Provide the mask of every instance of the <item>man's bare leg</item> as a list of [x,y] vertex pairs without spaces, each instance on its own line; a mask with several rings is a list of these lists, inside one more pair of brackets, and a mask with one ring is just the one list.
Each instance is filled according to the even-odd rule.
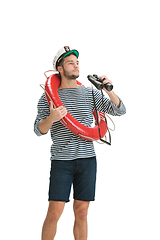
[[74,231],[73,229],[75,240],[87,240],[88,227],[87,226],[87,217],[89,205],[90,202],[81,201],[77,200],[74,200],[74,205],[73,207],[75,216]]
[[49,205],[47,215],[43,225],[42,232],[42,240],[53,240],[56,234],[57,227],[57,223],[63,211],[65,204],[65,202],[51,201],[50,200]]

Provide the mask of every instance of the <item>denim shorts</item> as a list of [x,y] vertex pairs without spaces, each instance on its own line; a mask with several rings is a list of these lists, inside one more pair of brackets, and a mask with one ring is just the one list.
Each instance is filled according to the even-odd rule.
[[96,157],[93,157],[89,158],[85,158],[73,160],[52,160],[51,163],[50,179],[49,190],[49,201],[58,201],[69,202],[70,193],[72,185],[73,183],[73,197],[75,200],[88,201],[94,201],[95,199],[95,190],[96,180],[97,164]]

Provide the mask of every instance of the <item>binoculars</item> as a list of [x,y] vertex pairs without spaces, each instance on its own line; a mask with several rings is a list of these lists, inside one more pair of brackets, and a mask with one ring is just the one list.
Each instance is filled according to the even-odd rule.
[[104,89],[102,88],[105,87],[107,91],[111,91],[113,89],[113,85],[109,83],[103,84],[104,79],[99,78],[96,74],[92,74],[94,75],[88,75],[87,77],[90,82],[99,90],[100,90]]

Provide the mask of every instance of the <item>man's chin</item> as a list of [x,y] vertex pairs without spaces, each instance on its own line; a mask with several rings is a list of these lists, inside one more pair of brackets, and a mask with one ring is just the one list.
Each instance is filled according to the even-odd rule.
[[76,79],[79,77],[79,74],[76,75],[74,74],[70,76],[70,78],[71,80]]

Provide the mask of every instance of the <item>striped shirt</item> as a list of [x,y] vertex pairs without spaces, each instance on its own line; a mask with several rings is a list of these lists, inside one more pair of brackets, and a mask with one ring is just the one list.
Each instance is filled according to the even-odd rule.
[[[55,121],[50,130],[51,137],[52,141],[51,150],[51,160],[73,160],[79,158],[83,158],[94,157],[95,153],[94,146],[92,141],[88,141],[81,138],[74,134],[63,125],[60,121]],[[77,120],[86,126],[90,127],[93,122],[93,117],[94,105],[92,91],[91,87],[84,87],[80,85],[78,88],[64,89],[58,89],[59,96],[63,104],[66,108],[69,113]],[[102,102],[102,97],[101,92],[94,88],[94,93],[97,110],[103,112],[103,110],[107,113],[114,116],[120,116],[125,114],[126,110],[124,104],[120,99],[121,103],[120,109],[106,97],[104,95],[104,109]],[[40,121],[44,120],[49,116],[50,112],[50,108],[44,92],[39,101],[37,106],[38,110],[37,116],[34,125],[34,130],[37,135],[40,136],[42,135],[39,130],[38,126]]]

